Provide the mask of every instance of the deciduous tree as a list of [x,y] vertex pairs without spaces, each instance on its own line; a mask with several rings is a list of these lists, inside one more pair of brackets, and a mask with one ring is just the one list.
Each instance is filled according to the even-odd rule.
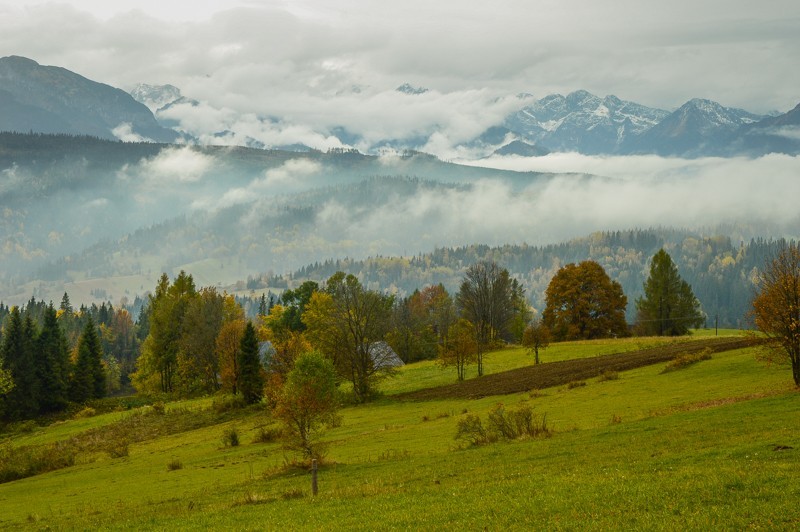
[[498,338],[507,333],[515,311],[515,291],[508,270],[499,267],[496,263],[483,261],[471,266],[467,270],[455,302],[462,316],[471,322],[475,329],[478,344],[477,363],[479,376],[483,375],[483,354]]
[[543,313],[543,319],[556,341],[600,338],[627,335],[627,325],[625,319],[625,309],[628,301],[619,283],[611,280],[601,266],[593,261],[584,261],[577,265],[572,263],[561,268],[552,279],[546,291],[546,307]]
[[756,327],[768,337],[771,348],[787,356],[791,362],[794,382],[800,387],[800,248],[797,243],[791,242],[783,247],[765,266],[759,275],[757,293],[752,302]]
[[355,276],[337,272],[327,281],[324,294],[314,293],[307,307],[304,318],[312,344],[334,360],[340,373],[353,383],[355,397],[360,402],[366,401],[372,394],[375,381],[391,371],[393,367],[373,361],[370,349],[373,343],[383,340],[389,328],[392,304],[392,298],[364,288]]
[[477,355],[479,348],[475,328],[471,322],[462,318],[451,325],[447,334],[445,342],[439,347],[440,357],[440,364],[445,367],[454,365],[457,369],[457,380],[462,381],[465,377],[465,371],[466,365],[477,361]]
[[547,348],[551,340],[551,336],[550,331],[541,319],[535,319],[524,329],[522,340],[522,345],[534,353],[534,360],[537,365],[540,363],[539,354],[539,350]]
[[299,356],[292,371],[288,373],[286,382],[279,397],[274,412],[275,416],[284,423],[284,443],[287,448],[301,452],[307,458],[318,458],[321,451],[319,440],[325,426],[335,420],[338,407],[336,377],[335,369],[331,360],[318,351],[310,351]]

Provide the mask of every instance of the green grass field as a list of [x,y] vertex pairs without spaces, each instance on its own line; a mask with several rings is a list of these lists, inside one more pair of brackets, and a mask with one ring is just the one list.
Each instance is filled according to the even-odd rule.
[[[664,529],[797,529],[800,525],[800,415],[800,400],[787,367],[758,362],[751,348],[720,353],[682,370],[662,374],[665,363],[622,372],[616,380],[591,379],[578,388],[561,387],[473,400],[398,401],[393,395],[455,381],[455,370],[426,362],[407,366],[382,386],[383,395],[370,405],[344,407],[342,425],[327,432],[328,454],[319,474],[320,494],[311,497],[309,472],[286,466],[294,457],[282,450],[279,443],[252,443],[260,428],[273,423],[265,409],[210,415],[211,399],[171,404],[163,418],[187,425],[173,427],[174,433],[129,444],[129,455],[116,458],[99,451],[80,453],[74,466],[0,485],[0,528],[45,529],[407,529]],[[525,403],[547,418],[555,432],[550,438],[503,441],[471,448],[453,439],[458,421],[465,411],[484,418],[499,401],[512,408]],[[12,450],[56,442],[125,420],[133,412],[119,412],[72,420],[2,440],[0,446]],[[544,363],[655,346],[661,339],[630,339],[558,344],[543,352]],[[507,349],[486,356],[487,374],[530,365],[533,359],[521,349]],[[222,433],[234,426],[241,436],[241,446],[224,447]],[[182,466],[169,471],[168,463]]]

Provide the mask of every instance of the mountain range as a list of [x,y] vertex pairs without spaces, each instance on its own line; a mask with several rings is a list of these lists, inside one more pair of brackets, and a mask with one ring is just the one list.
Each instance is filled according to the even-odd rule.
[[[589,155],[655,154],[669,157],[738,156],[756,157],[769,153],[800,154],[800,105],[783,114],[763,116],[740,109],[726,107],[710,100],[694,98],[672,112],[620,99],[612,95],[599,97],[582,89],[565,95],[553,94],[531,102],[531,95],[518,95],[521,107],[473,139],[464,142],[463,147],[478,156],[538,156],[553,152],[576,152]],[[82,134],[108,139],[174,142],[179,139],[191,140],[197,134],[178,121],[167,111],[179,105],[199,106],[200,102],[182,95],[179,88],[171,85],[138,85],[129,93],[88,79],[62,68],[42,65],[21,56],[0,57],[0,131]],[[375,152],[387,148],[395,150],[420,150],[428,144],[434,132],[418,132],[410,138],[373,140],[366,151]],[[299,144],[288,146],[269,146],[244,134],[222,128],[211,137],[224,144],[230,138],[239,138],[242,144],[256,148],[285,148],[307,152],[311,147]],[[334,127],[318,133],[326,137],[336,137],[345,145],[364,145],[362,136],[343,127]],[[406,83],[394,89],[409,98],[428,97],[429,90]]]

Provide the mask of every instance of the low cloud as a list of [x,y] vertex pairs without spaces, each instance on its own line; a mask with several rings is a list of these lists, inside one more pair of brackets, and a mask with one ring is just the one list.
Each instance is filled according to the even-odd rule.
[[121,123],[111,131],[116,138],[124,142],[154,142],[150,139],[133,132],[131,123]]
[[[580,156],[565,166],[557,160],[507,158],[490,160],[487,165],[533,170],[570,168],[578,173],[564,173],[541,179],[522,189],[501,180],[482,180],[469,186],[446,189],[419,187],[413,195],[387,198],[384,204],[353,208],[333,199],[317,214],[318,229],[326,238],[362,242],[367,253],[412,253],[429,250],[436,245],[527,243],[537,245],[553,243],[599,231],[655,227],[673,227],[695,229],[748,225],[778,227],[779,234],[761,236],[800,236],[800,223],[795,200],[800,196],[800,183],[797,179],[800,157],[772,155],[757,159],[718,159],[688,160],[641,157],[595,158]],[[584,173],[612,173],[615,177],[589,176]]]
[[139,172],[149,180],[164,184],[175,183],[193,183],[201,180],[212,167],[214,162],[213,158],[188,146],[176,148],[167,148],[161,151],[158,155],[151,159],[143,160],[139,165]]

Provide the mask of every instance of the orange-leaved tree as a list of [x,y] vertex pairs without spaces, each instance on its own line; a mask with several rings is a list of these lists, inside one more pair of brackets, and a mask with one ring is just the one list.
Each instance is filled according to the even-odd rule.
[[797,243],[792,242],[784,245],[777,255],[767,262],[764,269],[760,272],[758,290],[753,301],[753,312],[756,326],[769,340],[768,345],[775,350],[787,354],[791,362],[794,381],[800,387],[800,248]]

